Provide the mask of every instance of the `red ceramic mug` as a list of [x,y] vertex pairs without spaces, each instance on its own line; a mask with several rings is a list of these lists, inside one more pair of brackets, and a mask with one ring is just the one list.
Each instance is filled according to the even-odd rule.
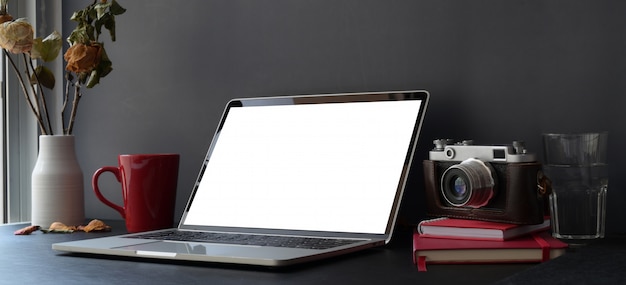
[[[119,166],[107,166],[97,169],[92,178],[92,185],[96,195],[100,201],[119,212],[126,222],[127,231],[131,233],[168,228],[173,227],[174,214],[179,163],[179,154],[125,154],[118,157]],[[98,186],[98,178],[105,172],[113,173],[122,186],[123,206],[118,205],[110,201],[102,195]]]

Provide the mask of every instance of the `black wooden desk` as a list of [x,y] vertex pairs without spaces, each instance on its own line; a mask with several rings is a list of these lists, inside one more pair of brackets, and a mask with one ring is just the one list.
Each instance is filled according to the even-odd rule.
[[[585,259],[583,251],[570,253],[553,261],[539,265],[528,264],[478,265],[431,265],[428,272],[418,272],[411,260],[410,231],[401,232],[395,241],[385,247],[304,265],[277,270],[265,268],[182,262],[149,261],[126,258],[96,257],[56,252],[50,248],[53,243],[122,233],[126,231],[122,221],[105,221],[114,227],[113,233],[99,233],[45,234],[39,232],[26,236],[15,236],[12,232],[28,224],[13,224],[0,226],[0,284],[171,284],[485,284],[501,281],[507,283],[520,282],[528,285],[530,275],[546,280],[562,274],[576,274],[578,264],[571,264]],[[623,281],[611,284],[624,283],[626,274],[626,257],[624,240],[616,244],[612,243],[600,248],[606,254],[617,252],[610,257],[616,262],[611,269],[616,273],[608,277]],[[550,272],[551,268],[555,268],[556,272]],[[568,281],[585,279],[570,279]],[[617,250],[611,251],[614,246]]]

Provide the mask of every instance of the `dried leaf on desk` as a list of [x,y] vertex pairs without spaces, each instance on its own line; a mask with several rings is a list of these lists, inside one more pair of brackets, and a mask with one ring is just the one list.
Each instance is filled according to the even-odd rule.
[[107,225],[103,222],[99,220],[95,219],[89,222],[86,226],[79,226],[77,230],[81,230],[85,232],[98,231],[110,231],[111,227]]
[[29,235],[33,232],[39,230],[40,227],[35,225],[31,225],[20,229],[14,232],[15,235]]
[[60,222],[53,222],[48,229],[43,229],[41,230],[45,233],[71,233],[77,230],[77,226],[68,226]]
[[18,230],[13,233],[16,235],[27,235],[37,230],[40,230],[44,233],[72,233],[76,231],[93,232],[106,232],[111,231],[112,227],[107,225],[100,220],[94,219],[89,222],[86,226],[78,225],[80,226],[69,226],[64,224],[60,222],[56,222],[52,223],[48,229],[43,229],[38,226],[29,226]]

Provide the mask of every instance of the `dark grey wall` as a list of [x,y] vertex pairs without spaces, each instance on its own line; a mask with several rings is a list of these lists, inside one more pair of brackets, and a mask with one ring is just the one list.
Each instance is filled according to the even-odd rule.
[[[610,132],[610,178],[608,213],[608,232],[626,231],[626,225],[623,221],[626,184],[619,176],[626,174],[620,164],[626,160],[626,152],[620,150],[625,140],[626,98],[626,2],[593,0],[561,1],[503,0],[321,0],[315,1],[293,0],[196,0],[174,1],[121,0],[128,12],[118,18],[118,43],[106,43],[115,70],[83,99],[76,128],[78,154],[89,186],[90,174],[102,165],[115,164],[118,153],[179,152],[182,156],[177,211],[181,212],[226,100],[234,97],[411,89],[428,89],[432,95],[417,160],[425,159],[433,138],[472,138],[478,143],[491,144],[525,140],[531,151],[542,154],[540,136],[542,132],[590,131],[605,130]],[[423,207],[421,167],[418,162],[404,200],[402,222],[415,223],[420,219]],[[99,203],[87,186],[87,213],[90,217],[119,218],[119,214]],[[64,18],[69,18],[69,13],[86,1],[64,1]],[[109,184],[113,195],[118,188],[111,175]]]

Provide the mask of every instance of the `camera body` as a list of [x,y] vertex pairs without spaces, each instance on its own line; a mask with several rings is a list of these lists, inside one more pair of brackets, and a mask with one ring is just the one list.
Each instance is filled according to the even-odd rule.
[[541,165],[537,160],[535,155],[527,152],[522,142],[515,142],[511,145],[488,146],[474,145],[472,141],[464,141],[460,143],[455,143],[450,140],[434,140],[435,148],[429,152],[429,160],[424,160],[425,191],[426,197],[427,215],[519,224],[538,224],[543,222],[546,214],[546,197],[538,187],[538,179],[542,176]]

